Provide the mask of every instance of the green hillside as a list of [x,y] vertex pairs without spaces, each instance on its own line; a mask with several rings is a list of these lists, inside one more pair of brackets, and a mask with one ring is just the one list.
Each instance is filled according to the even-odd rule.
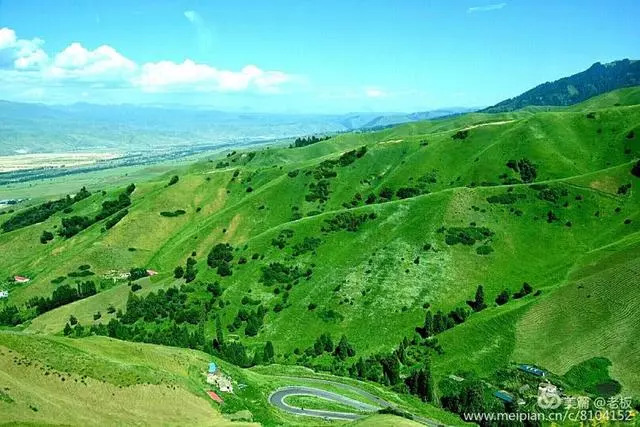
[[622,88],[637,86],[640,82],[640,61],[624,59],[605,64],[595,63],[586,70],[568,77],[562,78],[552,82],[546,82],[513,98],[505,100],[482,111],[494,113],[512,111],[530,106],[569,106],[585,101],[595,96]]
[[[110,420],[120,401],[160,394],[153,407],[141,406],[119,416],[122,424],[138,416],[150,424],[163,418],[169,402],[184,402],[176,416],[196,425],[223,420],[202,390],[207,353],[241,367],[223,365],[252,384],[286,381],[262,378],[271,362],[286,366],[280,377],[299,366],[381,384],[380,390],[399,392],[404,410],[447,422],[462,422],[436,408],[451,391],[446,378],[454,375],[517,393],[524,380],[504,381],[521,362],[547,370],[571,392],[598,396],[608,374],[622,396],[640,397],[638,300],[640,239],[640,178],[632,173],[640,158],[640,90],[636,87],[608,93],[569,108],[529,109],[497,114],[478,113],[401,125],[380,131],[343,134],[299,149],[278,144],[255,152],[234,151],[144,179],[138,170],[129,203],[101,219],[101,213],[128,191],[120,176],[115,187],[87,188],[91,195],[49,215],[44,221],[0,233],[0,273],[10,297],[0,303],[0,323],[13,332],[0,333],[0,355],[14,405],[3,402],[13,422],[86,422],[78,402],[91,402],[77,382],[86,374],[94,394],[113,393],[114,399],[95,417]],[[248,396],[227,407],[250,411],[259,423],[293,422],[291,417],[269,407],[263,395]],[[63,387],[57,374],[35,389],[46,365],[61,373],[63,356],[43,352],[50,346],[91,358],[72,369]],[[575,372],[594,375],[588,362],[594,358],[610,364],[597,384],[577,381]],[[428,397],[411,390],[411,376],[427,370],[433,390]],[[39,197],[0,217],[1,224],[44,202]],[[71,237],[61,237],[72,217],[83,226]],[[64,386],[74,401],[58,402],[41,397],[59,394]],[[96,291],[75,292],[76,282],[93,282]],[[58,199],[73,193],[61,181]],[[16,365],[16,356],[39,362]],[[40,243],[45,230],[54,236],[48,243]],[[14,275],[30,278],[28,283],[13,282]],[[509,302],[494,303],[502,292]],[[500,403],[489,395],[487,406]]]

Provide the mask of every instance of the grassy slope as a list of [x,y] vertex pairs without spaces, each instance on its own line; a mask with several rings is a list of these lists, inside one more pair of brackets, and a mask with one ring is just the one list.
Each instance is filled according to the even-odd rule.
[[[264,149],[249,162],[241,154],[225,169],[215,169],[215,162],[199,162],[180,172],[180,183],[167,189],[168,175],[138,183],[129,215],[112,230],[101,234],[99,224],[65,242],[58,238],[48,245],[39,245],[38,235],[58,223],[60,215],[40,224],[0,236],[0,252],[8,254],[0,265],[0,275],[29,274],[34,282],[12,290],[11,300],[20,303],[35,295],[49,295],[54,287],[49,281],[88,262],[99,275],[112,270],[125,271],[134,265],[147,266],[161,272],[143,291],[172,284],[171,270],[196,250],[201,281],[221,280],[205,264],[206,254],[214,243],[226,241],[239,248],[235,258],[261,253],[266,259],[234,266],[234,276],[222,280],[228,305],[221,314],[230,323],[247,291],[271,308],[280,299],[258,282],[261,267],[270,261],[283,261],[307,267],[314,263],[312,278],[292,288],[288,306],[280,313],[269,312],[259,337],[244,340],[250,345],[272,339],[279,354],[308,346],[321,332],[346,333],[361,354],[390,349],[424,319],[423,302],[443,311],[462,305],[482,282],[490,302],[501,289],[517,290],[525,280],[545,293],[486,311],[440,337],[446,355],[433,361],[441,375],[463,368],[485,373],[511,361],[530,361],[562,372],[588,357],[603,355],[612,359],[612,374],[634,393],[639,393],[637,378],[637,364],[627,363],[622,355],[604,351],[600,345],[589,349],[588,336],[571,327],[582,314],[584,303],[570,292],[575,275],[587,261],[596,263],[590,276],[594,281],[602,273],[616,284],[616,301],[625,308],[635,307],[630,276],[613,277],[598,261],[606,251],[597,249],[618,242],[633,242],[640,228],[638,180],[628,174],[634,160],[640,157],[638,138],[630,140],[624,137],[640,123],[640,106],[614,107],[635,102],[637,87],[592,99],[583,105],[549,111],[526,111],[497,115],[477,114],[400,126],[378,132],[340,135],[331,140],[300,149]],[[438,182],[426,186],[433,193],[405,200],[353,209],[354,213],[376,212],[379,216],[356,233],[340,232],[324,235],[316,254],[292,258],[290,248],[278,251],[270,242],[283,228],[295,230],[290,244],[318,234],[325,219],[331,218],[357,191],[364,195],[388,187],[414,186],[420,177],[435,170]],[[531,158],[538,166],[538,180],[567,189],[569,195],[556,205],[537,199],[536,192],[524,184],[511,187],[527,197],[513,206],[525,213],[515,217],[508,206],[488,204],[485,197],[506,192],[506,186],[468,188],[469,183],[498,182],[508,159]],[[123,283],[90,299],[48,313],[31,323],[32,331],[60,332],[70,313],[86,325],[95,311],[105,313],[108,305],[124,306],[128,290]],[[313,177],[304,174],[321,161],[367,144],[368,154],[345,168],[336,167],[338,177],[331,180],[331,199],[323,206],[303,200]],[[471,221],[496,231],[491,243],[496,252],[484,258],[471,247],[445,245],[439,226],[467,226]],[[601,309],[594,327],[600,331],[613,321],[618,327],[601,342],[603,346],[638,339],[633,317]],[[557,322],[567,325],[568,339],[557,338],[547,351],[532,344],[556,329]],[[345,316],[343,321],[325,322],[317,313],[330,308]],[[79,212],[95,210],[103,198],[97,194],[77,207]],[[325,213],[291,221],[293,205],[304,214],[320,209]],[[160,210],[186,209],[187,215],[177,218],[159,217]],[[463,141],[453,140],[451,134],[468,127],[470,136]],[[560,216],[561,222],[549,225],[544,219],[550,209]],[[637,259],[637,253],[627,249],[618,256],[624,261]],[[629,195],[617,195],[619,185],[632,183]],[[422,245],[430,242],[436,251],[422,252]],[[285,174],[294,168],[302,171],[293,179]],[[587,119],[584,111],[597,111],[596,119]],[[595,304],[601,294],[594,289],[590,303]],[[314,312],[306,309],[311,301],[319,306]],[[491,122],[504,123],[473,127]],[[412,262],[420,255],[420,265]]]
[[198,386],[197,369],[205,365],[206,359],[197,353],[146,345],[125,344],[103,339],[76,340],[49,338],[0,333],[0,376],[5,394],[11,401],[0,401],[0,412],[4,421],[39,424],[62,424],[91,425],[143,423],[148,425],[157,424],[174,424],[221,425],[230,424],[217,412]]
[[[279,387],[287,385],[306,385],[336,391],[330,386],[304,379],[292,380],[282,377],[292,375],[306,377],[316,376],[311,371],[281,366],[267,367],[256,370],[244,370],[218,361],[223,371],[233,379],[236,388],[235,395],[221,394],[226,403],[223,417],[218,406],[206,396],[205,391],[211,389],[205,382],[205,370],[211,357],[201,352],[146,344],[130,343],[99,337],[78,339],[0,332],[0,377],[2,381],[0,408],[4,421],[40,424],[54,423],[82,425],[126,424],[167,425],[228,425],[235,414],[251,413],[250,417],[264,425],[318,425],[318,420],[291,416],[277,410],[267,403],[268,395]],[[435,409],[431,410],[373,385],[359,385],[396,403],[405,409],[442,420],[448,423],[455,422],[455,418]]]
[[[637,393],[640,389],[640,378],[637,374],[637,367],[640,363],[640,320],[637,315],[640,310],[640,297],[637,290],[640,285],[640,236],[637,232],[631,239],[616,245],[597,250],[587,255],[571,273],[568,279],[568,285],[553,292],[532,308],[519,320],[517,327],[517,343],[514,356],[521,360],[533,360],[563,375],[573,366],[594,356],[606,357],[613,363],[611,372],[612,376],[620,381],[627,390]],[[542,334],[552,328],[556,331],[552,336]]]

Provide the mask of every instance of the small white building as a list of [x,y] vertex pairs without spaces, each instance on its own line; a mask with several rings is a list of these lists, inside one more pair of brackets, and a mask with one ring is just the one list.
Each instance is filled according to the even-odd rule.
[[223,374],[217,365],[213,362],[209,363],[209,367],[207,375],[207,383],[215,386],[222,392],[233,393],[233,386],[231,381],[228,377]]
[[9,296],[9,292],[7,291],[0,291],[0,299],[8,298]]
[[223,375],[220,375],[215,378],[215,384],[221,392],[232,393],[233,393],[233,387],[232,383],[230,379]]

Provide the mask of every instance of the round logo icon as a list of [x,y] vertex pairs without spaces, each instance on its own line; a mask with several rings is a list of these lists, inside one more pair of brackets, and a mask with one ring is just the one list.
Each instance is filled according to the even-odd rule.
[[548,393],[542,392],[544,393],[539,394],[537,401],[538,406],[543,409],[557,409],[562,404],[562,400],[559,395],[555,394]]

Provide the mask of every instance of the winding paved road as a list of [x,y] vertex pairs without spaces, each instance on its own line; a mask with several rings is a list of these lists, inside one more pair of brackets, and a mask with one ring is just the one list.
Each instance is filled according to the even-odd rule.
[[381,408],[358,401],[335,393],[320,389],[301,386],[291,386],[277,389],[269,398],[270,403],[280,409],[293,414],[325,418],[325,419],[354,420],[362,417],[362,414],[322,410],[308,409],[292,406],[285,402],[286,398],[292,396],[311,396],[339,403],[353,408],[362,412],[375,412]]
[[[379,409],[388,407],[395,409],[399,409],[396,405],[355,386],[334,381],[314,378],[282,377],[283,378],[297,381],[312,382],[331,385],[335,387],[350,391],[363,397],[373,404],[368,404],[336,393],[316,388],[305,386],[290,386],[281,388],[273,392],[269,397],[269,402],[274,406],[286,412],[297,415],[317,417],[326,419],[343,420],[355,420],[366,416],[360,413],[350,413],[324,410],[306,409],[289,405],[284,400],[290,396],[312,396],[328,400],[351,407],[361,412],[372,413],[377,412]],[[411,414],[411,418],[415,421],[433,427],[438,427],[444,425],[434,420]]]

